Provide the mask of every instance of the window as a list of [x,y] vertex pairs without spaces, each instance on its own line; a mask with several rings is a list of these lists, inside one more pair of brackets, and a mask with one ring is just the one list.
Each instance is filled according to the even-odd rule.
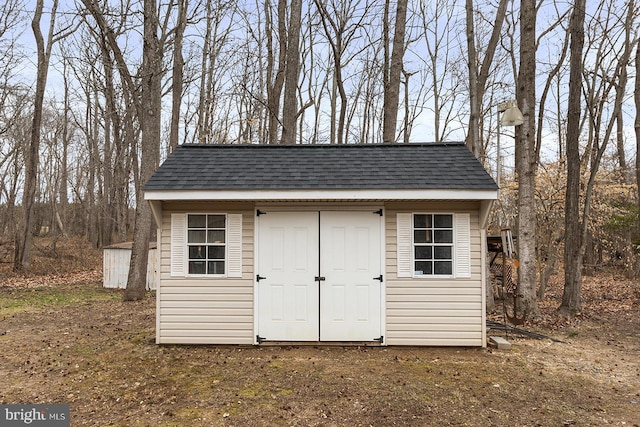
[[413,214],[413,260],[414,264],[413,268],[415,276],[432,275],[453,275],[453,270],[454,234],[452,214]]
[[188,274],[199,275],[225,275],[226,248],[226,215],[220,214],[189,214],[187,217],[187,238]]
[[210,214],[173,212],[171,216],[170,233],[170,271],[171,277],[184,277],[189,276],[206,278],[215,275],[216,278],[243,278],[242,228],[243,218],[242,213]]

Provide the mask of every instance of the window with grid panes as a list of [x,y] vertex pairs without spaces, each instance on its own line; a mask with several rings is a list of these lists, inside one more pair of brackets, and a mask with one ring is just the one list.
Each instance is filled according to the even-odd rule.
[[187,219],[188,270],[188,274],[199,275],[225,275],[226,248],[226,215],[222,214],[188,214]]
[[453,214],[413,214],[413,233],[414,267],[414,275],[418,276],[427,275],[453,275]]

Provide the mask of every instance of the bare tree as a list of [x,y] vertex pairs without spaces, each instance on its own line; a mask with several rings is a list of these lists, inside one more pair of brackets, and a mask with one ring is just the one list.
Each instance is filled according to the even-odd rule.
[[[318,26],[312,23],[317,20],[317,11],[309,7],[304,20],[309,23],[303,31],[301,42],[302,46],[302,52],[300,64],[301,88],[301,98],[305,92],[307,100],[300,112],[299,119],[300,134],[299,141],[305,140],[312,144],[319,143],[320,134],[320,119],[322,108],[323,94],[326,90],[328,83],[327,74],[320,66],[321,62],[316,54],[316,46],[319,42],[319,36],[316,30]],[[306,108],[312,108],[312,114],[306,115]],[[306,124],[307,128],[307,134],[303,136],[303,130]],[[310,123],[306,123],[306,117],[311,117]]]
[[520,59],[516,91],[516,95],[524,120],[523,124],[516,127],[516,170],[518,182],[518,199],[517,203],[518,211],[517,232],[518,258],[519,262],[517,298],[519,303],[515,315],[523,317],[527,316],[534,318],[538,316],[538,311],[536,295],[536,236],[535,179],[536,162],[534,149],[535,141],[536,95],[535,88],[536,84],[536,24],[537,10],[535,0],[522,0],[520,7]]
[[[480,61],[477,50],[476,43],[476,36],[474,19],[475,11],[473,0],[466,0],[465,4],[466,14],[466,28],[469,80],[470,111],[468,131],[466,141],[467,147],[473,152],[475,156],[482,159],[484,157],[479,130],[480,124],[482,100],[486,90],[486,84],[488,79],[496,49],[499,41],[503,23],[505,18],[507,8],[508,0],[500,0],[496,13],[492,33],[486,47],[484,58]],[[482,64],[478,70],[477,64]],[[535,38],[533,42],[535,45]]]
[[[142,81],[141,86],[141,101],[142,105],[141,126],[142,131],[140,180],[142,184],[146,183],[156,169],[159,163],[159,148],[161,121],[161,87],[163,72],[162,62],[163,54],[162,46],[158,37],[159,21],[154,0],[144,0],[144,7],[143,60],[141,70]],[[123,298],[127,300],[139,300],[145,297],[149,244],[152,234],[152,222],[151,209],[144,199],[142,191],[137,194],[134,236],[130,266],[126,289]]]
[[184,35],[187,22],[187,16],[188,0],[177,0],[177,21],[174,31],[173,54],[172,83],[172,102],[169,145],[170,152],[176,149],[179,142],[180,110],[183,93],[183,75],[184,69],[183,46]]
[[44,98],[52,46],[56,39],[55,33],[56,12],[58,1],[54,0],[50,14],[49,28],[46,43],[40,27],[41,18],[43,13],[44,4],[43,0],[37,0],[31,25],[36,42],[37,54],[37,66],[36,87],[34,97],[34,106],[30,140],[25,153],[25,184],[22,201],[23,213],[23,221],[15,241],[14,264],[14,271],[24,271],[30,269],[33,218],[39,160],[39,154],[41,127]]
[[0,151],[1,155],[0,162],[0,169],[2,173],[0,177],[0,197],[4,198],[5,202],[0,219],[0,231],[2,238],[7,234],[15,238],[20,215],[16,211],[19,189],[22,185],[22,177],[21,173],[24,167],[23,147],[29,139],[31,120],[31,92],[26,88],[5,85],[2,90],[2,102],[0,110],[0,122],[2,123],[0,131]]
[[636,110],[634,125],[636,148],[636,182],[638,193],[637,197],[638,211],[640,211],[640,155],[637,154],[640,153],[640,42],[636,43],[635,68],[636,74],[634,88],[634,102]]
[[[345,83],[345,67],[354,57],[348,53],[348,48],[355,42],[361,38],[361,31],[368,16],[371,4],[365,3],[364,8],[358,9],[359,4],[353,0],[332,1],[327,4],[319,0],[313,0],[319,12],[323,29],[331,52],[332,65],[330,69],[332,74],[331,79],[332,85],[330,92],[331,115],[330,120],[330,143],[345,144],[345,131],[347,115],[348,95]],[[341,105],[337,105],[339,95]],[[358,50],[365,49],[361,45]]]
[[20,34],[19,27],[27,15],[23,13],[24,7],[22,0],[7,0],[0,5],[0,198],[2,202],[0,209],[0,241],[4,241],[4,237],[9,233],[14,240],[17,236],[16,224],[20,217],[15,213],[15,208],[23,163],[22,148],[28,138],[28,122],[31,97],[31,91],[14,81],[15,74],[18,69],[15,64],[19,62],[20,54],[16,41]]
[[582,84],[585,6],[585,0],[575,0],[569,26],[569,33],[571,38],[570,55],[570,73],[566,143],[567,165],[567,184],[565,200],[565,250],[564,254],[565,272],[565,283],[562,306],[562,310],[571,311],[579,310],[581,304],[580,297],[582,266],[582,257],[580,253],[582,232],[579,220],[580,200],[581,163],[579,143],[580,133]]
[[[616,92],[616,99],[625,100],[628,80],[627,62],[631,60],[634,44],[638,44],[638,30],[634,30],[637,17],[640,12],[636,0],[631,0],[626,5],[627,11],[624,23],[624,48],[621,59],[625,63],[620,69],[619,81],[615,88]],[[623,110],[621,107],[616,118],[616,143],[618,161],[622,180],[627,184],[631,184],[631,177],[628,173],[628,167],[624,144],[625,140],[624,135],[624,119]],[[631,248],[631,242],[626,246]]]
[[282,120],[282,129],[281,144],[295,144],[296,140],[296,121],[298,113],[297,93],[298,89],[300,52],[299,47],[300,43],[302,0],[292,0],[289,18],[289,24],[287,30],[287,34],[280,34],[280,37],[286,37],[287,42],[286,46],[285,65],[284,77],[285,75]]
[[[393,42],[393,48],[391,56],[391,61],[389,69],[384,71],[388,78],[385,78],[383,116],[383,142],[390,143],[396,142],[396,126],[397,122],[401,76],[403,71],[403,60],[405,45],[405,33],[407,10],[407,0],[397,0]],[[388,0],[385,7],[388,8]]]
[[204,23],[204,35],[202,41],[200,69],[195,71],[195,75],[199,74],[197,119],[197,140],[201,143],[223,143],[228,142],[231,128],[227,123],[230,119],[230,101],[224,99],[225,81],[229,79],[229,72],[234,69],[234,53],[230,45],[234,24],[234,17],[237,6],[236,2],[224,0],[206,1]]
[[[163,74],[162,60],[164,51],[163,46],[166,40],[168,20],[164,20],[161,28],[154,0],[144,0],[143,41],[143,56],[140,71],[140,88],[129,70],[129,66],[121,49],[115,32],[105,18],[106,14],[94,3],[88,0],[81,0],[98,25],[100,38],[104,38],[104,45],[113,56],[120,79],[125,105],[125,128],[132,155],[137,152],[138,134],[142,140],[140,146],[141,158],[139,163],[134,155],[131,156],[134,183],[136,190],[136,211],[133,246],[127,288],[124,295],[124,300],[135,300],[143,297],[146,285],[147,258],[149,241],[152,234],[152,225],[150,208],[143,198],[141,189],[158,165],[159,161],[161,98],[161,86]],[[140,135],[132,128],[134,121],[140,122]],[[162,39],[157,35],[162,33]]]
[[265,14],[267,18],[267,72],[266,76],[267,82],[267,109],[269,121],[268,132],[268,140],[270,144],[275,144],[278,140],[278,131],[280,123],[280,102],[285,76],[287,43],[286,18],[286,0],[278,0],[276,20],[277,24],[278,45],[277,54],[278,59],[276,64],[275,55],[275,48],[273,38],[274,31],[271,28],[272,9],[270,0],[265,0]]
[[[625,30],[631,17],[635,16],[635,1],[630,1],[624,6],[628,8],[625,17],[618,15],[619,8],[603,1],[598,8],[601,15],[591,21],[589,38],[593,40],[583,57],[593,59],[593,63],[587,64],[584,58],[583,74],[588,122],[588,142],[586,150],[581,160],[588,165],[586,181],[579,184],[584,191],[580,215],[572,219],[578,224],[577,236],[569,235],[576,232],[573,227],[566,230],[565,251],[570,251],[566,261],[565,286],[562,303],[559,309],[562,314],[573,315],[581,310],[581,286],[583,267],[591,254],[586,252],[589,235],[589,220],[592,208],[593,194],[599,169],[623,107],[625,91],[619,89],[620,85],[626,82],[626,68],[629,62],[636,36],[630,39],[630,33]],[[627,239],[625,246],[631,248],[631,241]],[[576,209],[572,206],[568,206],[567,213]],[[624,247],[621,252],[628,251]]]
[[425,60],[425,71],[429,76],[428,82],[425,86],[430,87],[432,92],[431,97],[432,109],[434,116],[433,128],[436,142],[445,141],[452,131],[451,126],[453,120],[456,100],[460,94],[456,82],[456,75],[461,74],[459,68],[462,61],[455,57],[456,49],[453,49],[453,40],[456,34],[458,22],[455,12],[455,5],[445,0],[438,0],[434,5],[431,1],[420,0],[419,10],[421,30],[425,42],[427,53]]

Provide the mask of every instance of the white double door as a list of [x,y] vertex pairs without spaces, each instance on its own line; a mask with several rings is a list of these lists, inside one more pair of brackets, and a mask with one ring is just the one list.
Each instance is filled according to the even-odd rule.
[[269,212],[258,215],[257,264],[256,288],[257,298],[257,334],[259,340],[282,341],[370,341],[381,338],[382,264],[381,230],[382,220],[380,215],[371,211]]

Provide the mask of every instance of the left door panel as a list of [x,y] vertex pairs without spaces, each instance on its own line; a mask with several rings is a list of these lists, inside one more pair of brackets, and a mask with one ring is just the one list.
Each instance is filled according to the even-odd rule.
[[257,273],[260,278],[257,283],[258,336],[270,341],[319,341],[319,291],[315,278],[318,274],[319,258],[318,212],[268,212],[257,217],[258,223],[258,246]]

